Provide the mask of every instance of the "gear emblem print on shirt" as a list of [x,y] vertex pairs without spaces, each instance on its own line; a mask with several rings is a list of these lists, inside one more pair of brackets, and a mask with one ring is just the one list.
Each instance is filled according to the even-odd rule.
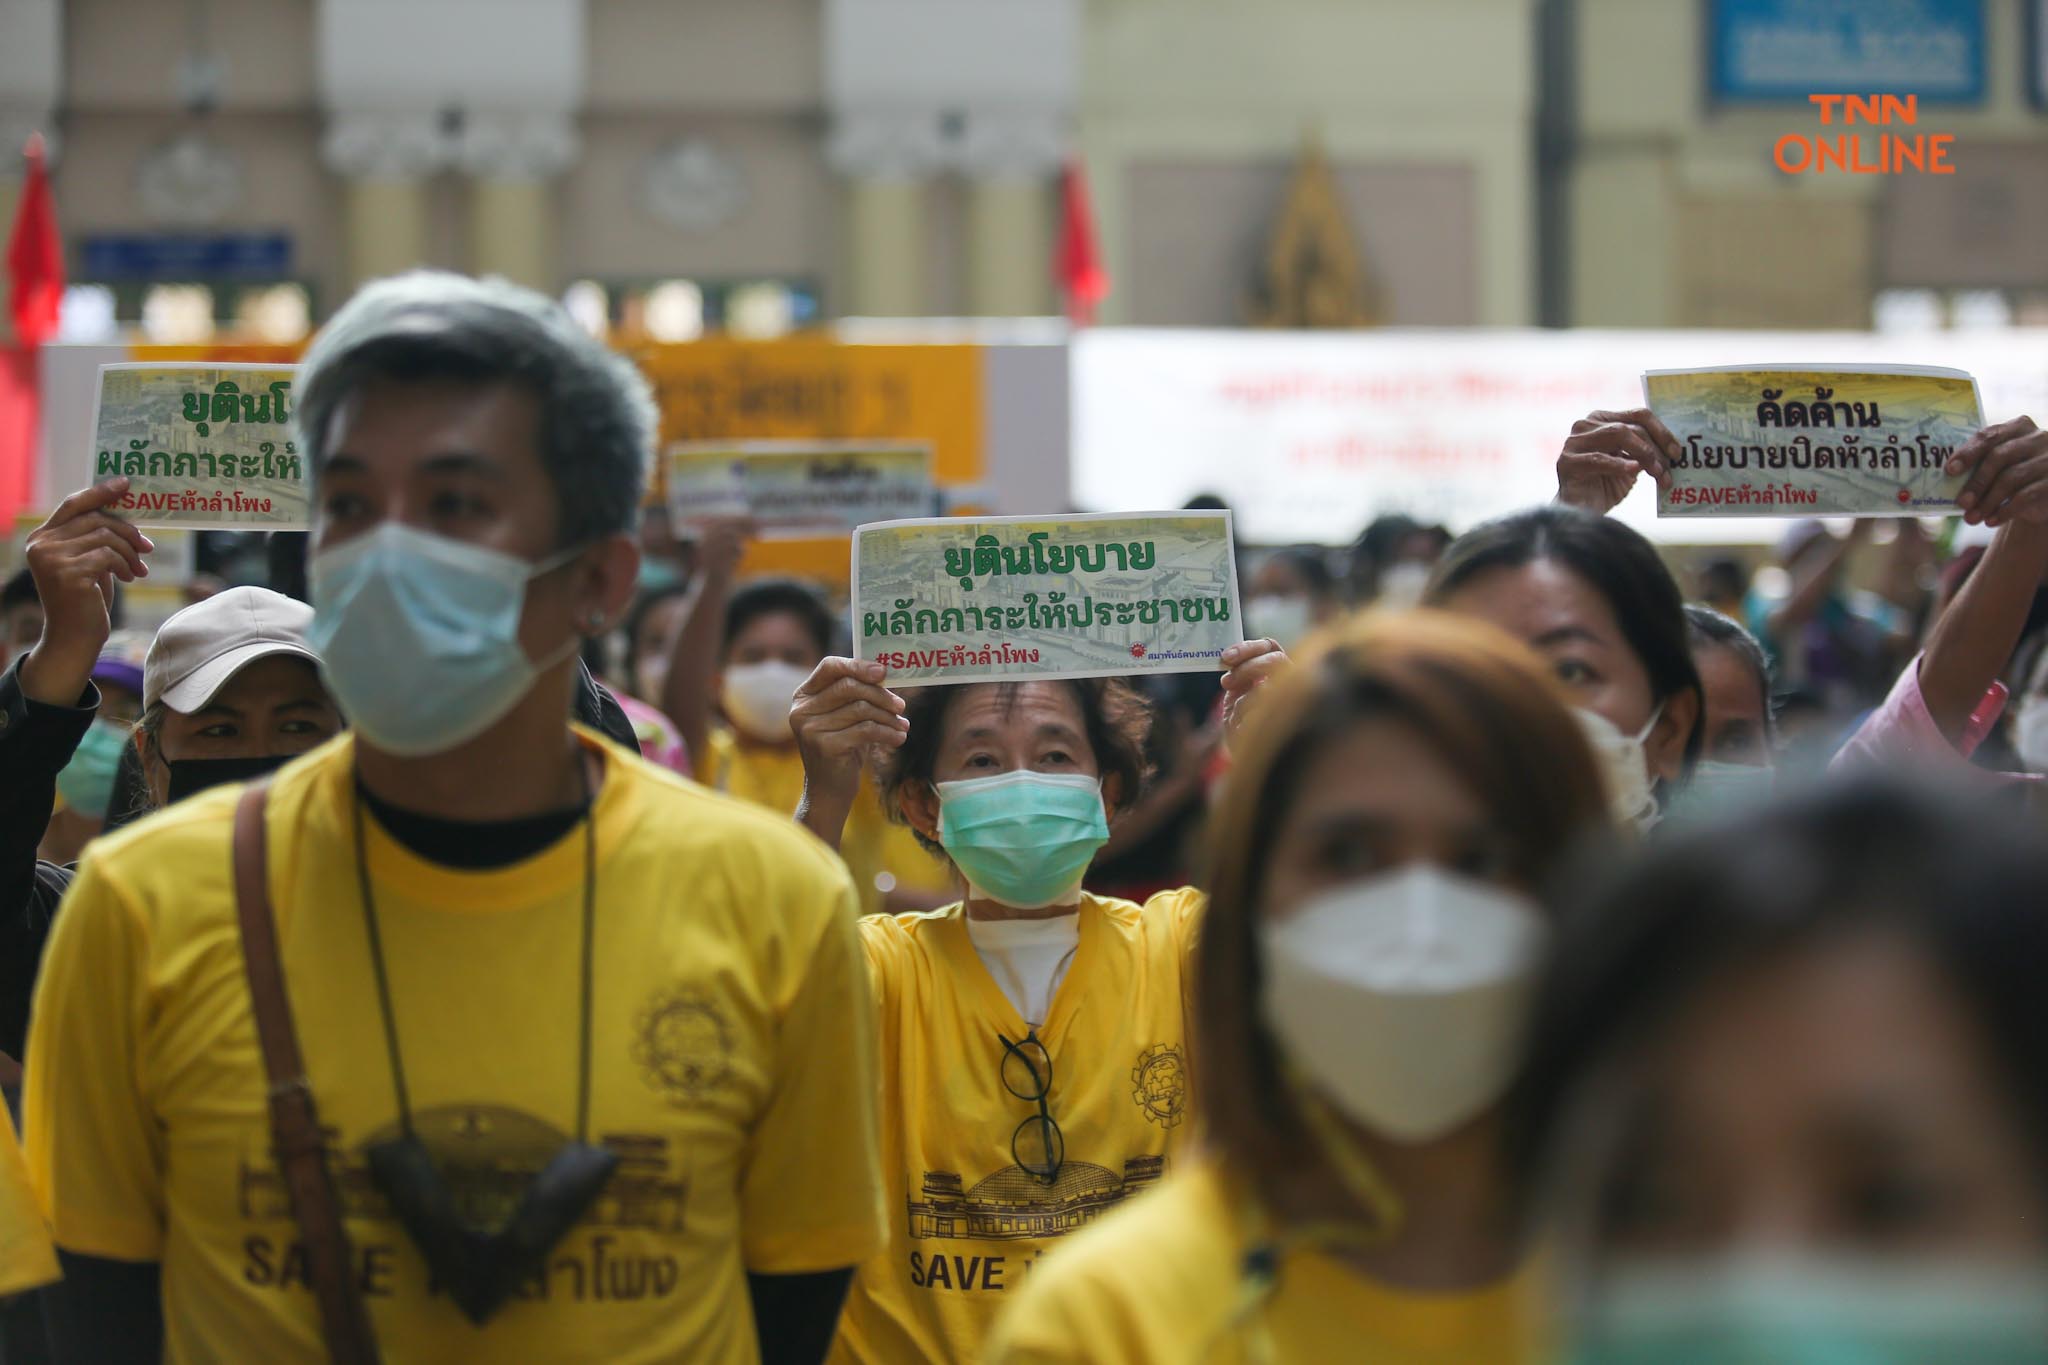
[[692,1105],[731,1080],[732,1034],[721,1010],[706,994],[685,989],[671,989],[657,994],[644,1009],[637,1020],[633,1054],[649,1084],[664,1093],[672,1102],[684,1106]]
[[1144,1049],[1132,1070],[1133,1098],[1149,1120],[1171,1130],[1181,1122],[1185,1112],[1188,1086],[1182,1051],[1177,1045],[1160,1043]]

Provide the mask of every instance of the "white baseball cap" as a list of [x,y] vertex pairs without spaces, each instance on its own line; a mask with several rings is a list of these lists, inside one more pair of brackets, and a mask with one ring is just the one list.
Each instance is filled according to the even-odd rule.
[[225,590],[177,612],[162,625],[149,648],[144,664],[144,706],[149,708],[159,702],[184,715],[204,708],[233,676],[254,661],[277,655],[302,658],[317,666],[320,658],[306,640],[314,615],[311,606],[263,587],[245,586]]

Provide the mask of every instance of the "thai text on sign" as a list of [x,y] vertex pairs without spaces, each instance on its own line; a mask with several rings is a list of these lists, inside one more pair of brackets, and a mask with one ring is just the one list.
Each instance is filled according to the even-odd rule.
[[856,656],[883,662],[893,685],[1220,670],[1223,649],[1243,639],[1229,512],[1170,512],[906,520],[861,526],[854,534],[852,620]]
[[1743,366],[1644,372],[1646,404],[1681,443],[1669,488],[1658,495],[1660,516],[1940,515],[1952,512],[1964,478],[1946,475],[1946,462],[1983,423],[1977,385],[1967,372],[1925,366],[1808,366],[1772,368]]
[[764,534],[785,536],[849,531],[868,522],[929,515],[935,510],[930,447],[922,443],[756,441],[675,443],[666,451],[668,507],[676,522],[715,516],[750,516],[761,524]]
[[144,362],[101,365],[95,404],[94,480],[126,475],[131,485],[116,509],[136,525],[167,527],[251,527],[270,530],[306,529],[308,522],[308,485],[305,464],[291,426],[294,367],[213,362]]

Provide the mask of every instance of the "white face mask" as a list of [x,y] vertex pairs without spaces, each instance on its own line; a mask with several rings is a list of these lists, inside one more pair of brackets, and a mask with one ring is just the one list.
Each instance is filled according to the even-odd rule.
[[1271,638],[1285,648],[1292,648],[1308,633],[1312,625],[1311,607],[1307,599],[1296,596],[1262,595],[1253,597],[1244,604],[1244,616],[1249,633],[1254,637]]
[[1390,609],[1407,609],[1419,604],[1432,572],[1429,566],[1412,561],[1402,561],[1390,566],[1380,575],[1377,605]]
[[1277,1039],[1306,1080],[1347,1116],[1377,1133],[1401,1142],[1429,1142],[1476,1117],[1498,1101],[1513,1079],[1528,992],[1550,931],[1538,908],[1519,894],[1428,864],[1415,864],[1339,888],[1259,930],[1265,967],[1262,1010]]
[[644,656],[638,664],[638,679],[641,690],[640,699],[658,708],[662,703],[662,696],[669,667],[667,656]]
[[2048,697],[2036,697],[2028,698],[2018,710],[2014,722],[2014,750],[2029,772],[2048,775]]
[[1648,722],[1633,736],[1626,735],[1607,717],[1583,707],[1573,709],[1607,779],[1612,817],[1620,825],[1646,832],[1656,824],[1660,814],[1658,801],[1653,789],[1643,745],[1661,717],[1662,705],[1654,710]]
[[786,742],[791,736],[789,712],[796,689],[809,677],[809,670],[777,659],[729,666],[724,670],[720,698],[722,709],[733,725],[748,737],[764,743]]
[[1774,767],[1732,763],[1715,760],[1701,760],[1695,764],[1683,789],[1674,800],[1668,817],[1671,821],[1711,819],[1744,811],[1771,798],[1777,782]]

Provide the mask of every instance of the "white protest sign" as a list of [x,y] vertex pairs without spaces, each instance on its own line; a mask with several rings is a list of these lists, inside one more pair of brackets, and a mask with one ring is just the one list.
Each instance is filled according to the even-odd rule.
[[892,684],[948,683],[1218,670],[1223,649],[1243,639],[1230,517],[1228,512],[1156,512],[1084,515],[906,520],[859,527],[854,536],[852,620],[856,656],[882,661]]
[[751,516],[769,537],[848,531],[863,523],[930,515],[935,509],[929,445],[910,443],[753,441],[675,443],[665,451],[668,507],[676,523],[714,516]]
[[1965,477],[1946,474],[1947,461],[1983,423],[1975,381],[1963,371],[1911,366],[1859,367],[1808,364],[1651,371],[1642,377],[1646,403],[1680,443],[1669,490],[1660,492],[1659,511],[1662,516],[1918,516],[1951,514]]
[[141,526],[294,530],[308,527],[308,482],[290,423],[294,367],[218,362],[143,362],[101,365],[95,405],[93,482],[125,475],[131,485],[113,510]]

